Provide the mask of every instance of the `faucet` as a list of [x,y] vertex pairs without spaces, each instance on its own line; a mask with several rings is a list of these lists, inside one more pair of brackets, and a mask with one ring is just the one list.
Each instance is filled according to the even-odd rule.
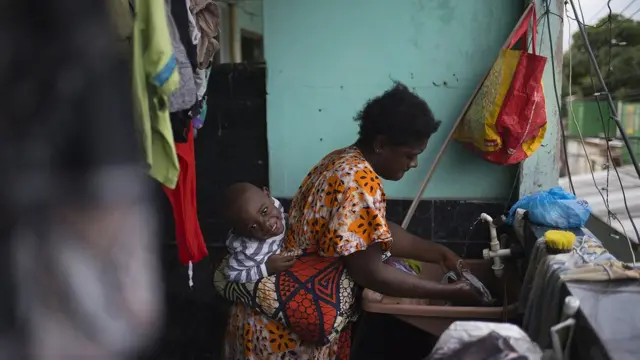
[[490,249],[483,249],[483,259],[493,259],[493,263],[492,268],[495,274],[498,278],[502,277],[503,273],[504,266],[502,262],[501,258],[511,256],[511,249],[501,249],[497,234],[497,228],[492,217],[485,213],[480,214],[480,220],[486,222],[489,226],[491,240],[490,243]]

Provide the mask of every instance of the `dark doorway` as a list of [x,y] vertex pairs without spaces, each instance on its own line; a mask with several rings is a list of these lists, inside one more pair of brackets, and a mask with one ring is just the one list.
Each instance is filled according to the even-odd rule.
[[242,61],[249,63],[260,63],[264,62],[264,54],[263,39],[261,35],[247,30],[242,29],[241,32],[241,51]]

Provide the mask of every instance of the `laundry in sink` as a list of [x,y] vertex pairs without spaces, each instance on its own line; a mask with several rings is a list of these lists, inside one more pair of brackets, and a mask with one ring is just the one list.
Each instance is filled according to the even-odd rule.
[[473,275],[469,270],[464,267],[461,261],[458,265],[458,270],[459,276],[455,271],[450,271],[443,276],[442,283],[451,283],[456,281],[461,280],[469,282],[476,291],[480,296],[483,305],[490,305],[494,303],[494,300],[491,294],[484,284]]

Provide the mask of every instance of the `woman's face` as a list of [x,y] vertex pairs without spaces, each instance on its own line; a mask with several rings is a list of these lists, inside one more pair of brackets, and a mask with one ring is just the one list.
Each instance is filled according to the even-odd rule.
[[418,166],[418,157],[425,149],[428,143],[428,139],[422,142],[409,145],[395,146],[385,146],[382,142],[375,150],[375,154],[374,169],[378,175],[387,180],[397,181],[401,179],[407,171]]

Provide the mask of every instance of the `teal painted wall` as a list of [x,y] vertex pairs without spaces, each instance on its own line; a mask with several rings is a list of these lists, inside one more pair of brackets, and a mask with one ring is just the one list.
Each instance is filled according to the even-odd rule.
[[[264,2],[264,36],[268,75],[267,120],[270,160],[270,186],[274,196],[291,197],[309,169],[331,150],[352,144],[357,137],[357,125],[351,120],[367,99],[379,94],[389,87],[394,79],[404,82],[426,99],[443,125],[421,157],[419,168],[409,172],[402,181],[384,183],[389,198],[413,198],[431,163],[463,107],[495,59],[499,49],[515,24],[523,8],[522,2],[510,0],[477,1],[473,0],[439,1],[417,0],[269,0]],[[451,143],[425,194],[426,198],[502,200],[508,197],[514,184],[515,169],[488,164],[455,143]]]

